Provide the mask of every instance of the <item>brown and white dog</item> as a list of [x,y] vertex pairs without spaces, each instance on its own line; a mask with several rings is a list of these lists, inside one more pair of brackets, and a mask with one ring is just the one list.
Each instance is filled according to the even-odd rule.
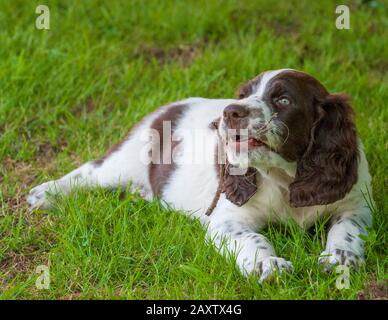
[[[313,77],[301,72],[289,69],[264,72],[241,87],[237,99],[215,99],[191,98],[161,107],[141,121],[128,135],[125,139],[100,160],[88,162],[60,179],[44,183],[32,189],[28,197],[28,202],[32,208],[49,206],[48,193],[69,193],[73,186],[99,186],[111,188],[130,185],[146,199],[157,197],[177,209],[182,209],[191,216],[199,218],[207,228],[209,238],[224,255],[235,255],[238,266],[244,274],[257,273],[261,281],[267,279],[275,270],[293,271],[292,263],[277,256],[268,240],[257,231],[270,221],[283,222],[293,218],[303,228],[311,227],[318,217],[328,215],[331,220],[326,247],[318,261],[326,268],[339,264],[357,268],[363,261],[363,241],[358,235],[366,234],[372,220],[365,195],[370,189],[371,179],[362,144],[357,136],[352,109],[345,95],[331,94]],[[214,209],[211,215],[204,214],[211,205]],[[219,201],[214,201],[218,189]],[[217,188],[221,179],[222,189]]]

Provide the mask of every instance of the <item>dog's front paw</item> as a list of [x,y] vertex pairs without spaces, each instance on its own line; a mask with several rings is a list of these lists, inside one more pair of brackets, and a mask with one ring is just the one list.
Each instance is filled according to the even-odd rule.
[[295,270],[291,262],[279,257],[269,256],[271,257],[266,257],[261,259],[257,262],[257,266],[259,273],[260,277],[259,279],[259,283],[268,282],[266,281],[270,282],[273,278],[276,273],[281,273],[284,271],[286,271],[291,273]]
[[358,269],[364,262],[363,257],[349,250],[338,249],[334,249],[326,252],[326,250],[322,252],[317,262],[322,266],[324,271],[332,271],[335,266],[339,265],[343,265],[354,269]]
[[48,192],[53,192],[54,189],[55,191],[55,183],[54,181],[51,181],[44,183],[37,186],[32,189],[27,197],[27,202],[29,205],[29,207],[32,211],[32,209],[43,208],[43,209],[48,208],[51,206],[49,201],[48,198]]

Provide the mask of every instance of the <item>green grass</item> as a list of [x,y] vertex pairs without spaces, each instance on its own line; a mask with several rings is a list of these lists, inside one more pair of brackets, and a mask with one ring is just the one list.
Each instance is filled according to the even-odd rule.
[[[35,28],[35,8],[41,1],[0,1],[0,166],[1,200],[0,223],[0,297],[4,299],[58,298],[69,299],[99,298],[278,299],[356,299],[362,290],[366,298],[375,297],[378,291],[387,290],[387,171],[388,32],[388,11],[382,0],[364,4],[360,1],[346,1],[351,10],[351,30],[335,29],[335,1],[56,1],[46,0],[51,12],[51,30],[42,31]],[[98,157],[144,115],[165,103],[191,96],[232,97],[238,84],[265,70],[285,67],[303,70],[319,78],[331,92],[342,91],[352,96],[359,133],[363,140],[373,179],[374,227],[367,239],[365,268],[351,275],[350,289],[336,290],[336,274],[322,274],[317,265],[317,258],[322,249],[325,236],[323,221],[319,223],[315,231],[305,232],[290,224],[280,227],[270,226],[266,232],[279,254],[293,262],[296,273],[283,276],[271,284],[258,285],[256,277],[245,278],[213,248],[204,244],[204,232],[199,223],[177,213],[163,209],[157,201],[148,203],[133,195],[101,190],[76,192],[66,199],[59,199],[53,210],[28,212],[24,197],[31,187],[50,179],[59,177],[86,161]],[[49,290],[37,290],[35,268],[41,264],[50,265],[51,284]]]

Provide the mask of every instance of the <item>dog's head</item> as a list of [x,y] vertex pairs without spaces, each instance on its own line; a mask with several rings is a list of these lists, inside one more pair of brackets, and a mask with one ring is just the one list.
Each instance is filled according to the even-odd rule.
[[289,69],[265,72],[243,85],[238,92],[238,100],[225,108],[219,124],[219,132],[225,143],[228,156],[231,162],[242,163],[242,159],[248,159],[249,166],[254,166],[255,159],[275,152],[288,162],[296,162],[296,173],[294,181],[289,185],[290,197],[290,204],[296,207],[329,204],[343,198],[351,189],[357,179],[358,150],[356,129],[353,120],[353,113],[346,96],[341,94],[330,94],[318,80],[302,72]]

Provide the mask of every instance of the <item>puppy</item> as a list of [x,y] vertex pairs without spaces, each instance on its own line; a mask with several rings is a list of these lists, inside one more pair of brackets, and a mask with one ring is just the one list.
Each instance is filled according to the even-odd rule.
[[235,256],[238,267],[244,275],[257,274],[261,283],[277,271],[293,271],[292,263],[277,256],[269,240],[257,231],[270,221],[281,223],[293,218],[302,228],[309,228],[320,216],[329,216],[331,221],[326,246],[318,260],[326,270],[337,264],[356,268],[363,263],[363,241],[360,237],[373,222],[365,196],[370,190],[371,179],[362,143],[358,137],[353,119],[353,113],[347,97],[342,94],[330,94],[320,82],[306,73],[290,69],[262,72],[239,89],[237,99],[215,99],[191,98],[160,107],[135,126],[121,143],[116,145],[101,159],[89,162],[59,179],[44,183],[32,189],[27,199],[31,208],[46,207],[50,205],[48,194],[68,194],[73,187],[94,186],[112,188],[129,185],[146,199],[159,198],[174,208],[182,210],[192,217],[199,218],[206,228],[208,236],[222,254]]

